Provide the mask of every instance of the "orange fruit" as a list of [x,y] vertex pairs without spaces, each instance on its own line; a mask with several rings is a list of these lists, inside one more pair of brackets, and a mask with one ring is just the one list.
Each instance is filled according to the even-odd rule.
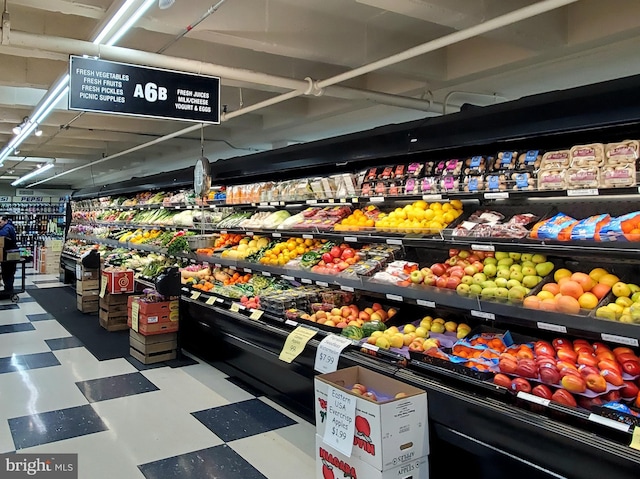
[[545,299],[540,302],[540,308],[538,309],[549,311],[555,311],[556,309],[556,301],[554,297],[553,299],[547,298],[549,299]]
[[591,292],[586,292],[577,299],[581,308],[586,309],[593,309],[598,305],[599,300],[597,296]]
[[546,283],[542,288],[543,291],[547,291],[554,295],[554,296],[559,293],[560,289],[559,285],[556,283]]
[[564,296],[570,296],[577,300],[584,292],[582,286],[578,283],[571,280],[562,282],[560,286],[560,293]]
[[592,288],[591,293],[593,293],[599,300],[606,296],[611,289],[611,286],[608,285],[603,283],[598,283],[597,285]]
[[568,314],[573,314],[575,315],[580,313],[580,306],[579,301],[575,298],[571,296],[562,296],[557,300],[556,307],[557,310]]
[[571,276],[571,280],[579,284],[583,289],[586,292],[590,291],[596,283],[588,274],[580,272],[576,272]]
[[540,300],[541,299],[536,296],[529,296],[525,298],[524,297],[523,305],[524,307],[532,309],[540,309]]

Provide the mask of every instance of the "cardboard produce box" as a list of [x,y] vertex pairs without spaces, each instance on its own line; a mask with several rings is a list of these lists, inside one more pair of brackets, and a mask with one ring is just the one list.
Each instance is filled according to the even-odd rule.
[[316,479],[338,478],[361,479],[429,479],[429,471],[428,456],[413,459],[403,464],[382,471],[378,470],[370,464],[354,456],[348,457],[329,446],[323,443],[322,437],[316,433]]
[[133,270],[128,270],[124,271],[103,271],[101,280],[106,282],[106,292],[113,294],[128,293],[132,293],[135,291],[134,272]]
[[[134,297],[129,299],[127,317],[127,323],[130,328],[144,335],[150,335],[161,334],[178,331],[179,327],[179,310],[171,310],[171,303],[178,303],[178,300],[165,302],[151,303],[140,301],[140,297]],[[141,311],[154,311],[150,314],[146,314]],[[156,305],[161,305],[163,304],[167,307],[156,307]]]
[[[323,438],[326,426],[327,409],[331,405],[327,389],[332,386],[356,398],[354,425],[355,431],[351,458],[358,458],[379,471],[384,471],[399,464],[410,462],[429,454],[427,395],[425,391],[394,379],[359,366],[354,366],[314,377],[316,432]],[[351,392],[351,387],[355,384],[361,384],[376,393],[379,398],[388,398],[377,403]],[[406,397],[395,399],[397,393],[405,393]]]

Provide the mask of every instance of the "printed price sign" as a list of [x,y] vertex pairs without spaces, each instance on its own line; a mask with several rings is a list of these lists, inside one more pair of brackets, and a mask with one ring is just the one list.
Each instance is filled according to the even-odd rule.
[[300,326],[299,326],[289,334],[286,340],[282,350],[279,356],[279,359],[290,364],[303,350],[308,342],[316,333],[316,331]]
[[314,369],[321,373],[336,372],[340,354],[345,348],[351,344],[351,340],[345,337],[332,334],[330,334],[321,341],[317,349],[315,360]]
[[329,385],[328,389],[327,406],[327,423],[323,439],[324,443],[334,448],[348,457],[351,457],[354,438],[354,432],[356,397],[333,387]]
[[640,450],[640,427],[634,427],[632,439],[631,444],[630,442],[630,447],[636,449],[636,450]]
[[212,296],[208,298],[205,304],[209,305],[213,305],[216,301],[216,298]]
[[138,332],[139,326],[138,327],[139,321],[139,304],[136,300],[132,305],[131,317],[132,329],[136,332]]
[[200,297],[201,293],[199,292],[193,292],[191,295],[191,299],[193,300],[197,300]]
[[253,320],[257,320],[261,318],[264,313],[264,311],[260,310],[253,310],[249,318]]
[[104,298],[105,297],[106,289],[107,289],[108,277],[104,275],[103,275],[101,279],[101,287],[99,296],[100,298]]

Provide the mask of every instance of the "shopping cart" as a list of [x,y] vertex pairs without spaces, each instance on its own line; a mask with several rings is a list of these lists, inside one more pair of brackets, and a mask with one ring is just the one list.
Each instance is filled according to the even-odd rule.
[[19,294],[26,291],[25,281],[26,283],[26,263],[32,261],[32,258],[23,257],[19,260],[11,261],[6,261],[0,262],[0,268],[7,263],[14,263],[21,264],[21,268],[22,272],[21,276],[20,289],[15,289],[10,292],[5,292],[0,290],[0,300],[6,300],[10,299],[14,303],[18,303],[20,298],[19,299]]

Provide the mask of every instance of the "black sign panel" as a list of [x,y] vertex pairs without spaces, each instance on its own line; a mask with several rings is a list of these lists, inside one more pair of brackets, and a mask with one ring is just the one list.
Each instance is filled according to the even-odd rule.
[[71,56],[70,67],[70,80],[69,109],[149,117],[220,124],[220,79],[218,78],[126,64],[90,58]]

